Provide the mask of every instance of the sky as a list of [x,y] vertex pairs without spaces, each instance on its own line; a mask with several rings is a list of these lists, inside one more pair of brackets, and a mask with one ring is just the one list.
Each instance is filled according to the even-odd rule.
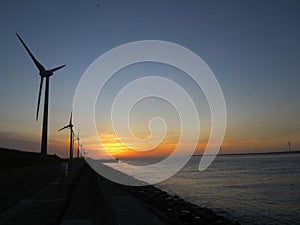
[[[279,151],[288,149],[288,141],[293,149],[300,149],[300,62],[300,3],[296,1],[187,1],[180,0],[124,1],[109,0],[97,1],[29,1],[13,0],[0,2],[0,24],[1,28],[0,45],[0,106],[0,146],[38,152],[40,148],[42,113],[39,120],[35,122],[35,115],[39,81],[38,71],[14,33],[18,32],[40,62],[49,69],[66,63],[66,67],[56,72],[50,79],[50,101],[48,143],[48,153],[67,157],[69,131],[56,131],[68,123],[76,87],[87,68],[102,54],[122,44],[143,40],[161,40],[176,43],[189,49],[202,58],[214,73],[223,91],[227,110],[227,129],[222,147],[223,153],[237,153]],[[133,152],[118,142],[111,126],[109,112],[112,101],[120,89],[129,82],[146,74],[153,74],[173,80],[187,90],[195,102],[201,123],[201,131],[196,153],[201,153],[207,144],[210,128],[210,111],[203,93],[183,72],[169,66],[156,63],[144,63],[127,67],[116,73],[103,90],[104,98],[97,101],[95,121],[103,146],[99,146],[85,135],[85,131],[75,126],[75,134],[80,130],[83,144],[94,143],[92,151],[101,154],[106,149],[116,156],[134,155]],[[151,118],[157,116],[163,117],[167,126],[167,135],[162,144],[148,153],[137,153],[137,155],[153,155],[170,154],[178,140],[180,128],[179,118],[173,106],[160,99],[153,98],[142,101],[131,112],[130,123],[136,136],[144,138],[149,135],[148,123]],[[188,149],[190,143],[185,143]]]

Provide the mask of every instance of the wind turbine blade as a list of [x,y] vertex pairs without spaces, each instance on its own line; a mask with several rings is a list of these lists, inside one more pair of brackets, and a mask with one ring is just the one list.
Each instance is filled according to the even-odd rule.
[[70,126],[72,123],[72,112],[71,112],[69,124]]
[[78,139],[77,138],[74,131],[73,130],[72,128],[72,132],[74,140]]
[[38,61],[34,56],[26,45],[18,34],[17,32],[16,34],[17,36],[20,41],[30,56],[36,66],[40,72],[43,71],[45,71],[45,69]]
[[49,71],[53,73],[54,72],[66,66],[67,65],[64,65],[57,67],[50,70]]
[[38,120],[39,110],[41,95],[41,94],[43,83],[43,77],[41,77],[40,82],[39,92],[38,97],[37,107],[36,116],[36,122]]
[[58,130],[59,131],[63,130],[70,127],[69,126],[69,125],[66,126]]

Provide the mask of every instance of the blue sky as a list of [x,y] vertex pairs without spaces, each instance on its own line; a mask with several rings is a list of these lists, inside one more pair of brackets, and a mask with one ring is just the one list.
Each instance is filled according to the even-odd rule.
[[[4,1],[0,2],[1,50],[0,72],[1,76],[0,90],[1,118],[0,135],[0,146],[38,151],[40,138],[41,121],[35,123],[35,113],[39,79],[37,71],[27,54],[17,39],[14,32],[18,32],[36,56],[47,69],[64,64],[68,65],[52,77],[50,87],[49,152],[64,155],[67,151],[68,132],[56,133],[57,129],[64,125],[68,120],[76,87],[83,73],[95,59],[110,49],[132,41],[153,39],[174,42],[190,49],[204,59],[217,78],[223,90],[228,112],[228,126],[224,149],[228,152],[240,151],[245,152],[254,151],[279,150],[287,148],[287,142],[291,140],[293,148],[300,148],[300,106],[299,102],[300,92],[300,43],[300,6],[299,1],[148,1],[17,1]],[[116,85],[122,83],[116,79]],[[192,85],[187,80],[186,85]]]

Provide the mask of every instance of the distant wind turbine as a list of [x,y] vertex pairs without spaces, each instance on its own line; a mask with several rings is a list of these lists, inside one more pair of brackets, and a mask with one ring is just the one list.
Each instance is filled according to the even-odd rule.
[[71,129],[70,130],[70,149],[69,156],[72,161],[73,157],[73,142],[74,138],[73,140],[74,134],[73,130],[72,117],[72,111],[71,113],[70,120],[68,125],[65,126],[58,130],[59,131],[63,130],[67,128]]
[[48,133],[47,135],[48,129],[48,113],[49,93],[49,79],[54,73],[56,71],[66,66],[64,65],[48,70],[46,70],[44,66],[42,66],[39,62],[34,56],[21,38],[18,34],[19,33],[15,33],[20,41],[24,47],[39,71],[40,78],[40,82],[38,98],[36,116],[36,120],[38,120],[39,108],[40,104],[41,94],[43,83],[44,78],[46,78],[46,82],[45,93],[44,102],[43,123],[42,129],[41,150],[41,154],[43,155],[47,155],[47,139]]
[[79,158],[80,144],[79,130],[77,136],[74,141],[77,141],[77,158]]
[[81,159],[83,157],[84,149],[84,148],[83,144],[80,144],[80,151]]

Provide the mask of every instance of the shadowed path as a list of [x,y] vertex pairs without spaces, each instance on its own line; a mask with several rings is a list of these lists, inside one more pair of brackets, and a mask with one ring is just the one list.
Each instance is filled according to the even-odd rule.
[[2,168],[0,171],[0,213],[17,202],[19,200],[28,196],[38,190],[52,181],[60,177],[60,163],[52,163],[54,164],[41,165],[37,165],[25,167],[15,168]]

